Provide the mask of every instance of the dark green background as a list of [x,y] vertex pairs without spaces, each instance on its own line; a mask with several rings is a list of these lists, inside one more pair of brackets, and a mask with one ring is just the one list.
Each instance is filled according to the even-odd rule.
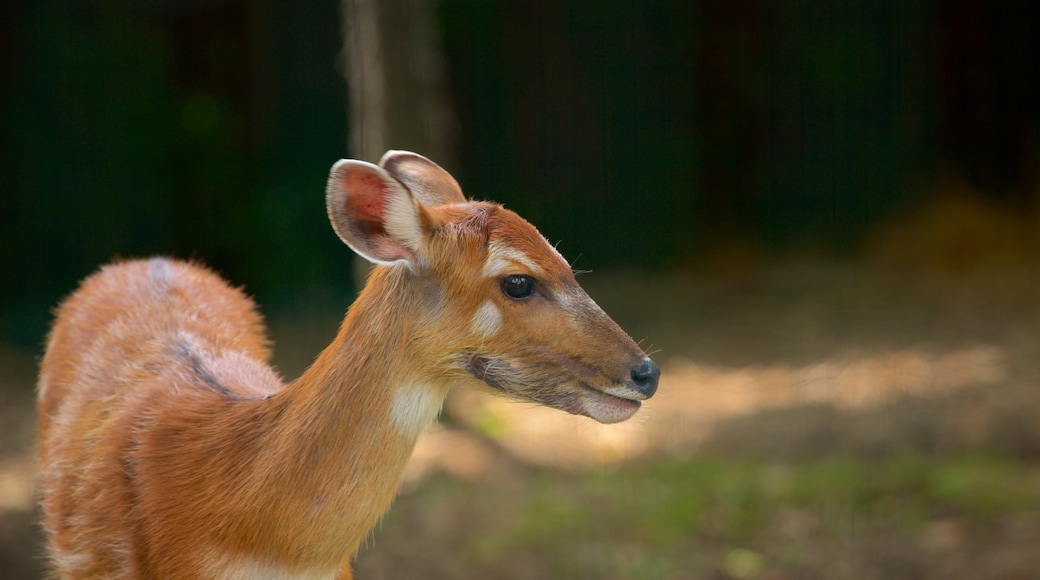
[[[1034,202],[1040,128],[1035,78],[1040,55],[1036,7],[1014,2],[800,1],[446,1],[436,8],[456,126],[456,155],[443,161],[472,197],[499,200],[531,220],[581,270],[689,268],[719,244],[739,239],[768,250],[809,249],[839,254],[854,254],[873,225],[904,208],[943,172],[954,172],[1000,203],[1025,210]],[[39,345],[49,317],[48,309],[81,278],[109,259],[161,253],[201,259],[262,298],[306,289],[350,291],[350,256],[328,228],[323,205],[323,184],[332,161],[347,156],[346,88],[338,62],[342,39],[337,1],[37,0],[3,4],[0,20],[0,339],[31,347]]]

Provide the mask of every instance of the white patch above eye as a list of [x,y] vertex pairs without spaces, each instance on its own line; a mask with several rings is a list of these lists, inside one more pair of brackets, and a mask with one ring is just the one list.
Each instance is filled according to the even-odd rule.
[[482,336],[490,336],[497,333],[500,329],[502,325],[502,316],[500,310],[488,299],[478,308],[471,320],[470,326],[473,333]]
[[391,418],[393,423],[403,435],[413,440],[417,438],[427,426],[435,420],[441,409],[446,393],[446,389],[438,386],[426,384],[400,386],[394,393],[391,408]]
[[514,248],[493,240],[488,246],[488,255],[483,274],[487,277],[496,277],[510,273],[516,273],[517,265],[522,266],[529,273],[536,276],[543,274],[543,270],[524,253]]

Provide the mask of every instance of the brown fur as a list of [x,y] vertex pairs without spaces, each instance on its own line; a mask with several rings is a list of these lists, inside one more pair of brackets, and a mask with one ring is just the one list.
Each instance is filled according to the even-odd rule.
[[[269,350],[261,318],[249,297],[198,265],[159,258],[104,266],[60,306],[41,367],[39,386],[39,447],[44,518],[56,576],[80,578],[203,578],[236,570],[259,570],[276,577],[350,576],[349,559],[390,504],[417,435],[400,428],[403,391],[424,388],[437,405],[452,384],[487,385],[573,412],[591,413],[580,402],[590,396],[621,406],[638,403],[583,392],[621,384],[644,354],[578,287],[568,266],[530,224],[498,205],[465,201],[450,176],[420,156],[396,155],[400,180],[374,166],[347,168],[361,173],[330,181],[330,205],[341,195],[393,195],[400,183],[420,191],[416,227],[422,230],[422,247],[388,248],[391,228],[382,227],[388,201],[331,207],[329,216],[350,245],[395,259],[415,254],[416,261],[377,266],[334,340],[299,379],[286,385],[268,366]],[[510,298],[482,272],[492,240],[516,248],[540,267],[540,294],[522,302]],[[468,322],[488,300],[503,319],[500,332],[477,336]],[[482,382],[474,361],[486,361],[495,377]],[[360,215],[365,224],[340,222]]]

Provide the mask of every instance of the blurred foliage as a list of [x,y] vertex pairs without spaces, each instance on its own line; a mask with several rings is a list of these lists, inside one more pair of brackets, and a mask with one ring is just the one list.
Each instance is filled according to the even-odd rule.
[[453,88],[461,132],[460,176],[472,195],[499,200],[528,218],[580,268],[627,265],[656,267],[680,254],[694,233],[695,184],[699,163],[695,121],[696,103],[691,66],[699,30],[693,4],[681,2],[642,4],[618,1],[563,3],[542,1],[517,3],[445,2],[442,6],[446,50],[452,66]]
[[13,66],[0,94],[4,131],[2,147],[3,226],[0,277],[0,330],[5,338],[24,345],[38,345],[51,306],[81,278],[110,259],[163,253],[204,261],[253,292],[278,293],[289,287],[351,286],[350,257],[328,227],[322,191],[329,164],[344,155],[345,125],[342,84],[334,68],[340,40],[336,1],[312,2],[308,11],[289,1],[156,3],[110,0],[88,4],[50,0],[23,4],[14,9]]
[[[963,570],[947,577],[970,577],[981,570],[999,571],[986,554],[993,548],[978,538],[970,550],[964,550],[967,539],[990,533],[992,542],[1006,541],[1001,528],[1021,516],[1033,515],[1040,502],[1040,470],[1031,463],[985,454],[943,457],[909,455],[867,460],[838,456],[788,463],[748,455],[655,461],[615,471],[513,475],[522,482],[468,483],[440,477],[401,497],[385,520],[377,540],[358,557],[359,572],[376,578],[380,560],[402,554],[411,546],[416,556],[411,563],[394,560],[398,574],[420,569],[430,577],[688,578],[711,577],[864,577],[942,574],[949,549],[987,566]],[[437,552],[426,558],[422,538],[429,537],[467,563],[465,571],[451,570]]]
[[962,179],[945,175],[915,199],[903,205],[900,212],[879,225],[865,247],[868,256],[880,263],[898,267],[968,274],[996,265],[1007,266],[1036,263],[1040,256],[1040,216],[1035,208],[1023,209],[982,194]]

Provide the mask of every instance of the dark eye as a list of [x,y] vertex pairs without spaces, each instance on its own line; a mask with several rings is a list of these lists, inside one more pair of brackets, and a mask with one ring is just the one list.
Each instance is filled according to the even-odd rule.
[[530,277],[523,275],[510,275],[505,277],[502,283],[502,289],[505,294],[511,298],[516,299],[523,299],[528,297],[533,294],[535,287],[534,281]]

